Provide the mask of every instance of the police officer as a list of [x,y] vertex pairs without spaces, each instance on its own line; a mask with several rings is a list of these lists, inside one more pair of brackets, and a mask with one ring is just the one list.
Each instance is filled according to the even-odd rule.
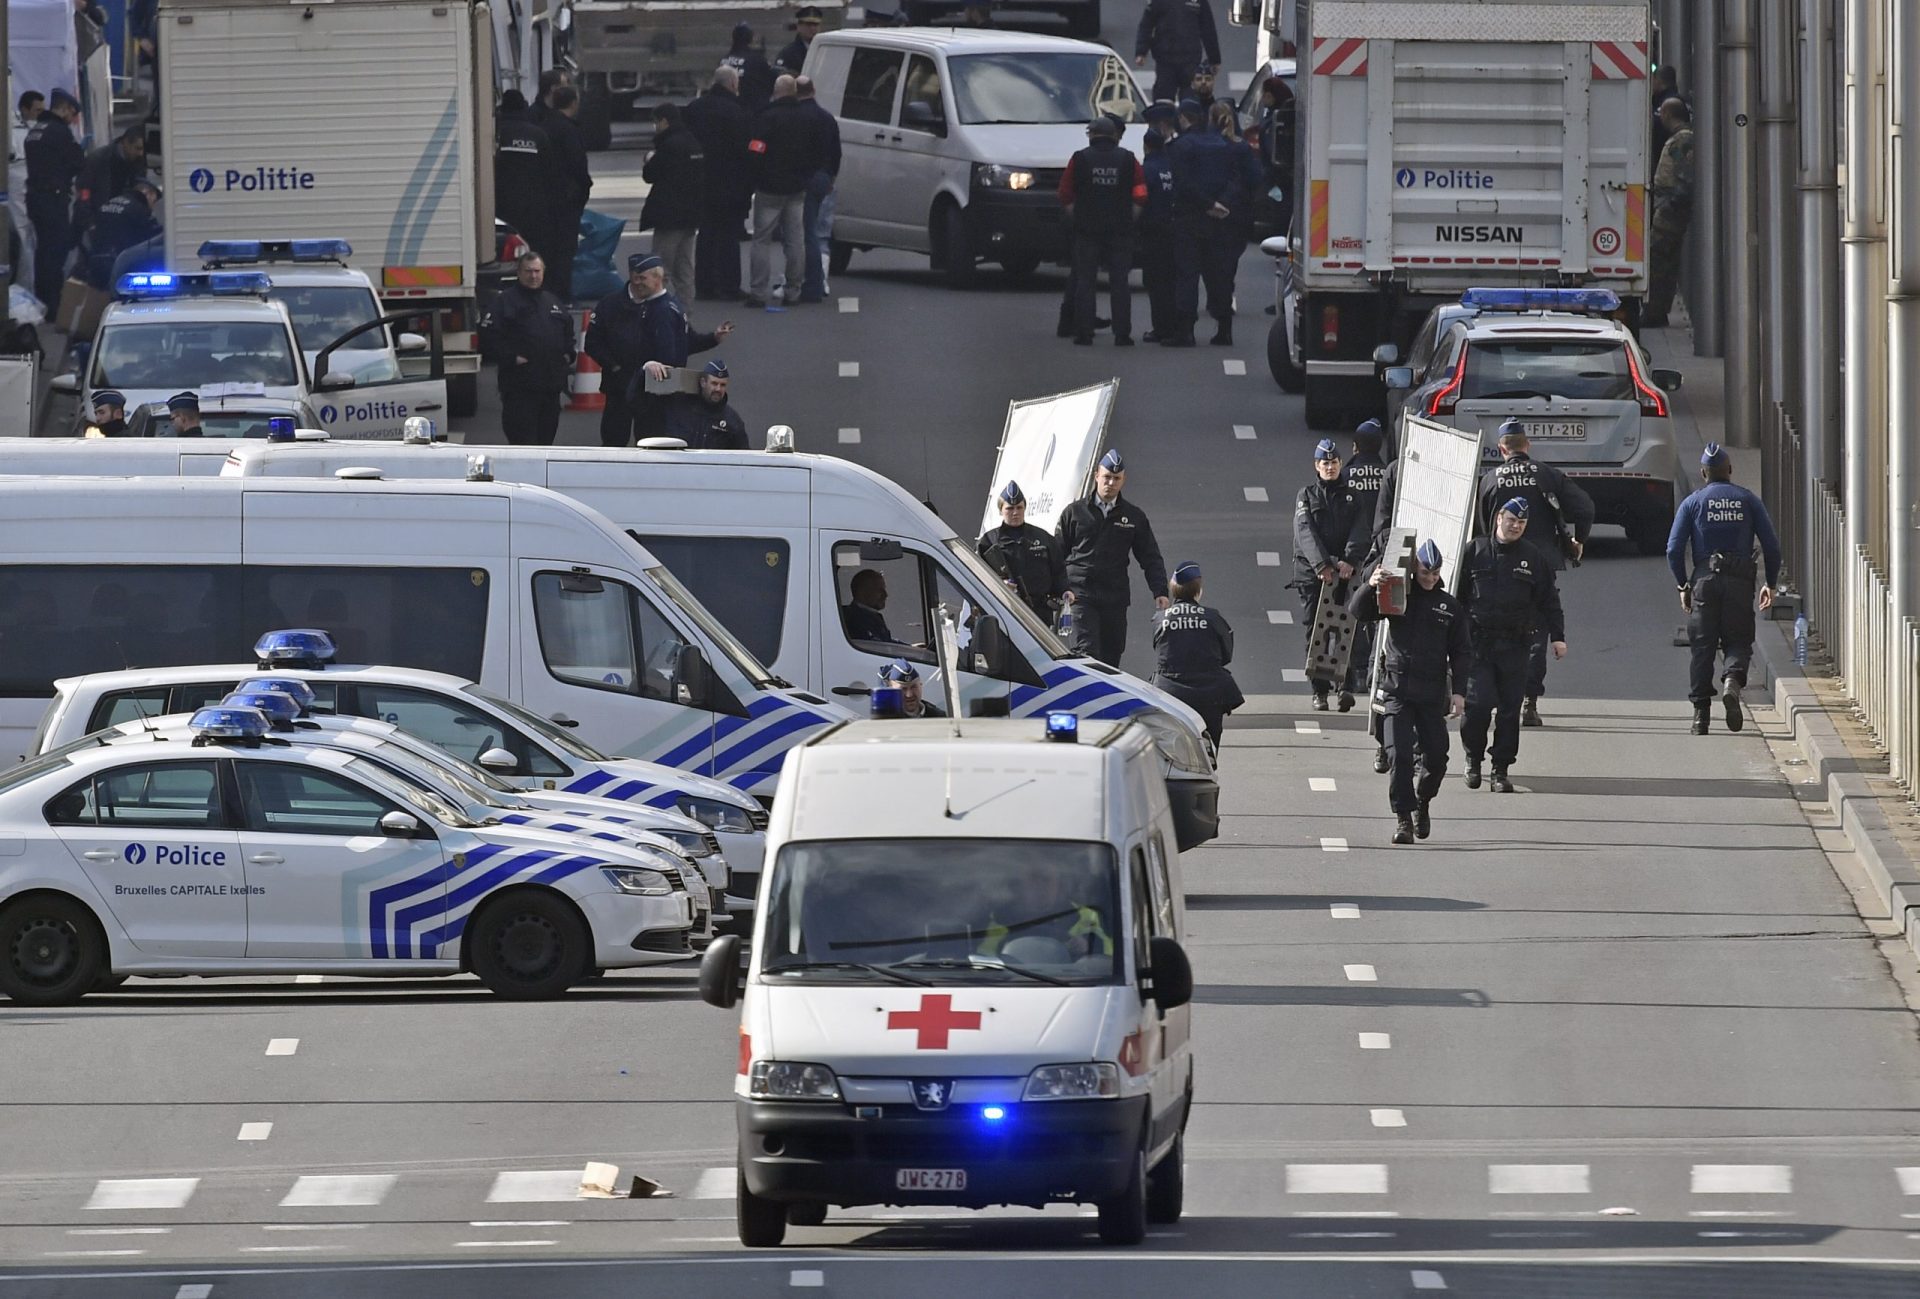
[[1042,621],[1051,625],[1068,588],[1063,554],[1057,540],[1040,527],[1026,523],[1026,499],[1017,481],[1009,480],[998,495],[998,506],[1002,524],[983,533],[975,545],[980,556]]
[[[1595,516],[1593,500],[1573,481],[1555,467],[1534,461],[1530,456],[1530,442],[1519,419],[1508,419],[1500,425],[1499,448],[1503,463],[1484,474],[1481,483],[1481,517],[1490,529],[1497,503],[1517,496],[1527,501],[1530,508],[1528,529],[1533,544],[1544,554],[1556,573],[1581,559]],[[1543,626],[1530,649],[1529,672],[1521,724],[1532,728],[1543,725],[1538,709],[1538,699],[1544,692],[1547,664],[1547,645]]]
[[1384,567],[1375,568],[1349,601],[1348,609],[1360,622],[1386,622],[1385,655],[1381,681],[1382,707],[1390,765],[1389,802],[1397,820],[1392,842],[1404,845],[1430,837],[1430,805],[1444,778],[1449,750],[1447,719],[1464,713],[1466,684],[1471,671],[1472,645],[1466,609],[1441,585],[1442,552],[1430,538],[1416,550],[1413,583],[1405,586],[1403,613],[1383,614],[1378,594],[1391,575]]
[[728,320],[711,333],[694,332],[682,303],[665,288],[664,264],[657,255],[634,253],[628,259],[629,283],[597,304],[584,346],[587,353],[602,369],[606,404],[600,428],[602,446],[624,446],[639,438],[662,435],[670,403],[667,395],[651,395],[644,392],[644,377],[666,378],[668,367],[685,367],[691,354],[712,349],[731,334],[734,325]]
[[[1353,527],[1345,557],[1356,570],[1363,571],[1372,549],[1372,524],[1387,469],[1381,457],[1384,434],[1380,420],[1368,419],[1355,428],[1351,453],[1341,468],[1340,483],[1347,491],[1352,503]],[[1373,650],[1373,637],[1371,623],[1356,625],[1346,690],[1357,694],[1366,690]]]
[[86,154],[72,130],[81,110],[78,101],[64,90],[55,89],[48,108],[28,127],[24,147],[27,172],[27,209],[35,232],[34,292],[49,308],[57,306],[63,287],[65,262],[72,246],[72,208],[75,180]]
[[88,153],[75,180],[74,232],[76,236],[89,229],[99,208],[116,196],[125,192],[148,171],[145,149],[146,131],[144,122],[137,122],[128,126],[115,140]]
[[[1341,461],[1333,439],[1321,439],[1314,450],[1315,480],[1301,489],[1296,499],[1293,521],[1295,578],[1292,584],[1302,603],[1309,656],[1313,650],[1313,625],[1323,596],[1345,601],[1344,584],[1354,576],[1356,560],[1349,558],[1355,532],[1356,515],[1352,499],[1341,480]],[[1326,712],[1334,681],[1312,676],[1313,708]],[[1355,700],[1349,684],[1341,683],[1339,710],[1350,711]]]
[[703,299],[736,299],[741,296],[740,243],[743,225],[751,203],[752,185],[748,147],[753,117],[740,99],[740,74],[724,63],[716,71],[711,87],[687,106],[682,118],[700,141],[704,160],[703,206],[694,262],[696,296]]
[[1152,639],[1158,656],[1152,682],[1200,714],[1217,754],[1221,741],[1224,717],[1246,702],[1228,667],[1233,655],[1233,630],[1218,610],[1199,604],[1204,591],[1200,566],[1190,561],[1175,567],[1169,590],[1171,603],[1157,619]]
[[204,436],[199,400],[194,391],[182,391],[167,399],[171,436],[178,438],[200,438]]
[[123,252],[146,242],[160,233],[161,226],[154,216],[154,207],[160,197],[159,186],[148,179],[139,179],[126,191],[110,199],[99,208],[83,240],[87,253],[87,282],[95,288],[106,289],[112,285],[114,263]]
[[822,28],[823,18],[820,8],[807,4],[798,9],[795,16],[795,38],[780,52],[775,61],[778,69],[797,77],[801,74],[811,44]]
[[[1755,632],[1753,543],[1758,539],[1764,560],[1766,584],[1759,592],[1759,609],[1771,608],[1781,560],[1780,546],[1765,505],[1755,493],[1732,482],[1732,460],[1718,444],[1707,443],[1700,462],[1704,486],[1683,501],[1674,519],[1667,546],[1667,560],[1678,584],[1682,607],[1687,611],[1690,652],[1689,698],[1694,707],[1693,734],[1708,734],[1716,656],[1724,652],[1723,701],[1727,728],[1737,733],[1743,726],[1739,692],[1745,685]],[[1693,569],[1689,580],[1686,564],[1690,552]]]
[[753,46],[755,34],[750,22],[740,21],[732,29],[729,53],[723,57],[721,65],[732,69],[738,77],[737,90],[742,104],[751,115],[765,108],[770,100],[777,73],[761,51]]
[[1208,313],[1216,320],[1215,346],[1231,344],[1233,276],[1241,241],[1236,215],[1246,203],[1244,173],[1233,144],[1206,126],[1206,110],[1189,98],[1179,105],[1180,134],[1167,149],[1175,188],[1174,235],[1176,313],[1179,318],[1179,332],[1162,342],[1173,347],[1195,346],[1194,329],[1198,319],[1200,283],[1206,280]]
[[557,153],[547,132],[529,120],[527,103],[520,91],[511,88],[502,94],[495,127],[494,177],[497,214],[515,228],[527,244],[551,262],[572,254],[573,240],[561,240],[559,228],[567,190]]
[[1162,132],[1161,125],[1170,128],[1177,119],[1177,111],[1171,104],[1157,103],[1145,110],[1149,129],[1144,138],[1142,172],[1148,192],[1138,220],[1138,261],[1150,311],[1150,329],[1142,336],[1146,343],[1157,343],[1178,333],[1174,300],[1174,180],[1166,145],[1172,129]]
[[1461,597],[1471,620],[1473,663],[1461,735],[1467,755],[1466,785],[1479,788],[1489,720],[1493,720],[1491,792],[1512,793],[1508,772],[1519,751],[1519,709],[1528,682],[1530,646],[1537,632],[1549,639],[1556,659],[1566,654],[1565,627],[1553,566],[1545,552],[1525,539],[1531,507],[1525,496],[1507,500],[1494,515],[1494,536],[1474,538],[1465,552],[1460,571]]
[[1126,474],[1124,461],[1118,449],[1109,449],[1096,467],[1094,493],[1070,504],[1061,512],[1056,532],[1063,551],[1068,585],[1066,601],[1073,606],[1072,646],[1081,653],[1117,668],[1124,650],[1128,632],[1126,616],[1130,601],[1127,577],[1130,554],[1139,564],[1158,610],[1169,606],[1165,565],[1146,514],[1121,496]]
[[1109,279],[1112,326],[1115,346],[1132,347],[1130,277],[1133,258],[1133,231],[1136,209],[1146,202],[1147,190],[1141,165],[1132,153],[1119,145],[1120,125],[1111,115],[1099,114],[1088,125],[1089,146],[1073,154],[1059,182],[1058,195],[1071,223],[1074,298],[1074,344],[1089,345],[1093,343],[1097,278],[1103,268]]
[[100,389],[93,394],[93,418],[83,434],[88,438],[108,438],[127,436],[127,425],[125,417],[126,398],[120,391],[111,389]]
[[557,432],[561,396],[574,367],[576,346],[572,316],[558,297],[545,288],[545,261],[537,251],[527,250],[516,259],[516,281],[500,293],[480,318],[479,331],[483,353],[496,365],[502,406],[502,430],[509,444],[552,446]]
[[881,666],[879,673],[881,684],[897,686],[901,692],[902,706],[901,717],[914,720],[947,717],[946,712],[924,698],[924,683],[916,667],[904,658],[897,658]]
[[1203,62],[1217,67],[1221,60],[1217,31],[1209,0],[1148,0],[1137,26],[1135,46],[1135,67],[1143,67],[1150,53],[1156,65],[1151,99],[1177,99],[1186,93],[1196,68]]
[[698,380],[699,392],[689,394],[679,394],[671,406],[667,434],[685,442],[690,449],[723,450],[746,450],[749,443],[746,423],[731,406],[729,400],[730,373],[725,362],[716,358],[707,362]]

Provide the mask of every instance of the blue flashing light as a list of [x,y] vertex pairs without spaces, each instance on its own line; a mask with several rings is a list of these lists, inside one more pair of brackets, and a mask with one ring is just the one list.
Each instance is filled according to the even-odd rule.
[[1472,288],[1463,292],[1460,301],[1463,306],[1484,311],[1541,311],[1605,315],[1619,310],[1621,304],[1617,294],[1610,289]]
[[272,287],[270,277],[261,271],[215,271],[190,274],[157,271],[130,273],[121,277],[116,286],[119,296],[136,299],[156,299],[201,296],[265,296]]
[[275,442],[288,442],[297,440],[297,429],[296,420],[290,416],[270,416],[267,422],[267,440]]
[[176,276],[166,272],[143,272],[123,275],[118,282],[117,291],[123,296],[169,296],[176,292]]
[[258,740],[268,733],[270,725],[267,715],[255,708],[223,705],[199,709],[190,719],[189,726],[199,740]]
[[1077,742],[1078,716],[1070,712],[1048,712],[1046,719],[1046,735],[1048,740],[1058,742],[1073,743]]
[[257,641],[254,650],[256,659],[264,666],[276,664],[319,667],[334,660],[337,648],[328,633],[318,629],[285,629],[268,632]]
[[1004,1107],[996,1105],[983,1106],[981,1113],[982,1119],[989,1122],[998,1122],[1003,1120],[1006,1116],[1007,1111]]
[[233,264],[287,262],[301,263],[342,262],[352,256],[352,247],[346,240],[337,238],[307,238],[268,240],[208,240],[199,245],[198,254],[204,263],[228,265]]
[[880,684],[873,689],[870,696],[870,716],[874,718],[889,719],[897,719],[904,718],[904,699],[903,692],[897,684]]
[[308,683],[300,678],[284,676],[256,676],[241,682],[235,689],[236,693],[259,691],[272,691],[288,696],[299,708],[303,716],[313,711],[316,701],[316,694]]
[[260,711],[276,729],[289,727],[301,715],[301,705],[290,696],[275,690],[254,689],[250,690],[235,690],[220,701],[223,707],[248,708]]

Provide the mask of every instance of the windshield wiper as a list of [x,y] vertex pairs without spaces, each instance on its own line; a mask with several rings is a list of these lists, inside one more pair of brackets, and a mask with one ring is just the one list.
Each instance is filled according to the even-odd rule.
[[1037,981],[1057,986],[1072,986],[1071,981],[1055,976],[1041,973],[1027,967],[1013,965],[1002,961],[987,961],[961,960],[954,958],[924,959],[896,963],[890,968],[901,969],[950,969],[1007,971]]
[[925,987],[933,986],[930,981],[911,976],[892,967],[853,961],[807,961],[784,963],[780,965],[767,967],[763,972],[767,974],[776,974],[827,969],[863,971],[906,984]]

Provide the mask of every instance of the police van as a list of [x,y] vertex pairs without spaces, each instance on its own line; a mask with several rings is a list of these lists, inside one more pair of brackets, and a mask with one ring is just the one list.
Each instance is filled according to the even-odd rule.
[[745,976],[737,937],[710,944],[699,973],[702,998],[722,1008],[742,1004],[736,1079],[738,1232],[744,1245],[779,1246],[789,1224],[818,1225],[832,1206],[1094,1204],[1107,1243],[1137,1244],[1150,1222],[1175,1222],[1183,1212],[1183,1137],[1194,1089],[1189,1006],[1193,988],[1175,831],[1152,735],[1133,721],[1092,722],[1061,712],[1044,719],[857,722],[821,734],[789,753],[769,833],[769,866]]
[[333,479],[0,479],[11,506],[0,519],[0,752],[21,753],[59,679],[90,671],[219,662],[269,628],[325,627],[346,661],[422,667],[460,677],[574,730],[591,746],[715,777],[749,794],[770,796],[784,750],[847,713],[840,705],[783,687],[642,546],[577,501],[537,487],[489,482],[385,481],[367,470]]
[[239,975],[317,973],[396,975],[474,973],[497,994],[517,998],[551,998],[595,971],[687,959],[696,906],[670,857],[651,850],[547,831],[483,823],[357,755],[278,742],[256,709],[216,707],[194,715],[189,736],[95,736],[0,774],[0,829],[10,849],[0,856],[0,992],[23,1005],[65,1005],[132,975]]
[[[881,666],[896,657],[937,668],[931,631],[939,607],[992,614],[986,653],[962,657],[959,690],[964,711],[1034,717],[1065,709],[1092,721],[1132,716],[1155,735],[1162,750],[1183,851],[1216,836],[1219,790],[1200,719],[1186,705],[1143,680],[1070,650],[979,558],[972,543],[890,479],[839,457],[795,453],[782,434],[763,452],[489,446],[484,450],[495,479],[540,484],[591,506],[645,545],[748,650],[780,676],[861,708]],[[422,479],[466,476],[472,450],[433,442],[418,428],[403,444],[273,443],[209,448],[178,444],[0,442],[0,465],[11,471],[50,474],[224,474],[246,478],[315,477],[363,465]],[[882,575],[889,593],[885,618],[895,642],[856,640],[844,620],[854,576],[866,569]]]

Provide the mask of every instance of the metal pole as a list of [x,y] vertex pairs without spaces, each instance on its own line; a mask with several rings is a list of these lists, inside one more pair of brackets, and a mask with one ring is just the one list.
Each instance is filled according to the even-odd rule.
[[[1692,27],[1691,0],[1669,0],[1662,10],[1662,23],[1660,37],[1660,64],[1674,67],[1678,77],[1677,83],[1683,93],[1691,97],[1694,92],[1693,80],[1696,66],[1691,54],[1693,34]],[[1650,166],[1657,164],[1657,159],[1649,159]]]
[[1760,204],[1755,216],[1762,254],[1755,265],[1763,292],[1757,300],[1765,305],[1759,319],[1763,347],[1765,399],[1794,410],[1798,376],[1792,336],[1803,320],[1796,303],[1798,277],[1793,268],[1802,251],[1794,234],[1799,211],[1793,201],[1795,180],[1793,129],[1795,114],[1793,78],[1795,62],[1793,0],[1763,0],[1760,6],[1759,83],[1759,139]]
[[1798,185],[1801,214],[1799,363],[1802,419],[1808,473],[1806,518],[1813,519],[1818,502],[1814,479],[1837,488],[1843,472],[1837,357],[1832,356],[1831,340],[1841,337],[1841,320],[1836,147],[1840,124],[1836,112],[1834,0],[1800,0],[1800,85],[1798,131]]
[[1758,447],[1760,424],[1758,297],[1758,250],[1754,102],[1754,17],[1750,0],[1724,0],[1721,15],[1719,100],[1707,107],[1721,140],[1723,213],[1720,257],[1725,283],[1724,367],[1726,442],[1735,447]]
[[1888,37],[1890,85],[1890,245],[1887,310],[1889,355],[1897,362],[1888,368],[1888,438],[1886,488],[1888,507],[1888,575],[1892,606],[1892,625],[1897,628],[1920,609],[1920,547],[1915,495],[1920,488],[1920,378],[1913,361],[1920,356],[1920,160],[1913,151],[1920,148],[1920,14],[1910,0],[1893,3]]
[[1704,357],[1722,356],[1723,285],[1721,247],[1726,235],[1722,228],[1720,145],[1724,115],[1719,110],[1719,0],[1695,0],[1692,55],[1695,83],[1691,91],[1695,108],[1696,148],[1695,205],[1685,258],[1690,274],[1686,300],[1693,331],[1695,354]]
[[[11,285],[11,262],[12,224],[9,189],[11,176],[13,104],[10,77],[10,39],[8,5],[5,0],[0,0],[0,103],[7,116],[8,135],[6,152],[7,160],[6,175],[0,178],[0,301],[4,298]],[[32,283],[31,268],[22,266],[23,273],[28,283]]]
[[[1879,0],[1845,0],[1843,136],[1847,178],[1842,193],[1844,424],[1845,503],[1849,554],[1874,551],[1877,532],[1873,522],[1880,498],[1874,467],[1874,447],[1885,420],[1884,389],[1887,353],[1882,302],[1886,277],[1886,245],[1881,128],[1883,98]],[[1856,644],[1865,628],[1856,626],[1849,630],[1849,644]],[[1847,606],[1858,614],[1859,598],[1850,598]]]

